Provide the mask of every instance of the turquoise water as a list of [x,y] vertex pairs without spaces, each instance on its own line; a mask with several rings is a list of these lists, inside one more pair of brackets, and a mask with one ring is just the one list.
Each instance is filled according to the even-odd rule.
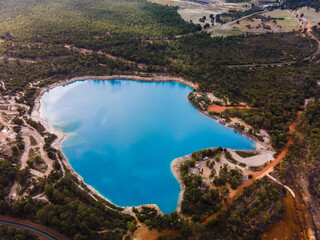
[[127,80],[114,80],[106,81],[100,80],[90,81],[86,80],[73,83],[55,88],[44,94],[41,101],[41,116],[54,126],[70,134],[62,144],[62,150],[69,161],[74,170],[82,176],[86,182],[115,204],[121,206],[137,206],[143,204],[157,204],[164,213],[170,213],[176,209],[180,188],[170,169],[170,164],[174,158],[189,154],[193,151],[215,146],[239,149],[254,149],[254,142],[234,131],[221,125],[200,113],[188,102],[187,97],[192,88],[173,82],[142,82]]

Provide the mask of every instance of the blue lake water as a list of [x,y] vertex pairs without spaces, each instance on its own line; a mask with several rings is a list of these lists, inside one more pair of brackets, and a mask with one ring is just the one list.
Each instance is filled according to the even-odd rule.
[[111,80],[107,81],[99,80],[86,80],[73,83],[55,88],[45,93],[42,98],[40,111],[42,117],[50,122],[52,126],[56,127],[69,134],[62,144],[62,151],[69,161],[74,170],[82,176],[85,182],[91,185],[112,202],[120,206],[137,206],[143,204],[157,204],[164,213],[172,213],[176,208],[180,188],[170,169],[170,165],[173,159],[189,154],[196,150],[219,146],[244,150],[255,149],[255,143],[233,130],[221,125],[197,111],[187,100],[187,94],[193,90],[189,87],[175,82],[142,82],[127,80]]

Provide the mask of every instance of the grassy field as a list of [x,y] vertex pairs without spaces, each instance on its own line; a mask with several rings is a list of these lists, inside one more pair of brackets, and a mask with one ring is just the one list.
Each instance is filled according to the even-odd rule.
[[[206,23],[211,23],[209,16],[211,14],[215,15],[220,13],[227,12],[231,9],[241,11],[246,10],[250,8],[250,4],[246,3],[226,3],[220,0],[216,2],[205,5],[189,2],[185,1],[173,0],[148,0],[148,1],[162,4],[166,4],[172,6],[178,6],[179,8],[178,12],[184,20],[188,21],[192,21],[193,23],[202,25],[202,26]],[[199,18],[203,18],[201,17],[206,16],[207,20],[203,23],[199,22]]]
[[[209,23],[211,26],[210,17],[209,19],[210,14],[212,14],[216,15],[217,12],[203,8],[197,8],[193,9],[187,8],[183,8],[185,9],[179,9],[178,12],[184,20],[188,21],[192,21],[194,23],[202,25]],[[199,18],[203,18],[201,17],[206,16],[206,19],[204,23],[200,22],[199,23]]]
[[302,7],[304,8],[299,9],[299,13],[301,14],[303,13],[305,18],[310,22],[311,26],[317,25],[320,21],[320,13],[315,11],[315,9],[306,7]]
[[225,36],[223,37],[230,36],[234,36],[243,35],[244,33],[244,32],[234,28],[229,28],[227,29],[216,29],[211,32],[211,35],[214,37]]
[[299,29],[299,23],[297,18],[295,18],[295,16],[288,11],[286,10],[282,10],[278,9],[264,14],[265,17],[280,18],[284,18],[284,20],[277,20],[277,25],[281,26],[281,32],[287,32]]
[[[276,23],[272,20],[267,21],[263,23],[263,21],[259,18],[254,16],[247,19],[242,20],[239,24],[234,24],[230,26],[230,28],[237,29],[240,31],[247,32],[261,33],[272,32],[288,32],[299,29],[299,23],[297,19],[291,13],[286,10],[282,10],[278,9],[264,14],[261,16],[267,17],[276,18]],[[264,24],[265,28],[263,26]]]

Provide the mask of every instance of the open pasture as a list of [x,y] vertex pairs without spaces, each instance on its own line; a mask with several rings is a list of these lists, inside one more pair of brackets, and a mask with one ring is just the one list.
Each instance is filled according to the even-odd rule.
[[[178,12],[185,21],[191,21],[196,24],[201,24],[202,26],[207,23],[211,24],[210,14],[216,15],[218,14],[222,14],[223,12],[227,12],[232,9],[233,10],[241,11],[246,10],[250,7],[250,4],[245,3],[227,3],[221,0],[213,2],[209,2],[209,4],[202,4],[188,1],[176,0],[150,0],[148,1],[166,5],[175,6],[179,7]],[[204,16],[206,16],[206,19],[203,23],[198,20]]]
[[301,14],[304,14],[304,18],[306,18],[309,22],[311,26],[318,25],[318,24],[320,21],[320,12],[316,12],[316,10],[312,8],[304,7],[300,9],[297,11]]
[[256,15],[243,20],[238,23],[232,24],[230,28],[245,32],[261,33],[272,32],[288,32],[300,29],[299,28],[299,23],[297,19],[293,14],[286,10],[282,10],[278,9],[280,10],[276,10],[260,15]]

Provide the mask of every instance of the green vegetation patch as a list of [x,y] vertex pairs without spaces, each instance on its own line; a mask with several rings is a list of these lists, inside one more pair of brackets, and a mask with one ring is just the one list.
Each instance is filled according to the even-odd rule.
[[258,172],[262,170],[264,168],[264,164],[263,166],[249,166],[249,170],[254,172]]
[[247,158],[252,157],[258,155],[258,153],[250,151],[235,151],[237,154],[243,158]]
[[31,146],[36,146],[37,144],[37,143],[34,137],[32,136],[30,136],[30,140]]
[[242,31],[236,28],[228,29],[221,29],[217,28],[219,29],[213,29],[215,30],[211,31],[210,30],[211,36],[215,37],[219,37],[236,36],[243,35],[245,34],[244,31]]
[[226,160],[236,165],[238,164],[238,160],[237,162],[232,156],[231,153],[227,150],[225,152]]

